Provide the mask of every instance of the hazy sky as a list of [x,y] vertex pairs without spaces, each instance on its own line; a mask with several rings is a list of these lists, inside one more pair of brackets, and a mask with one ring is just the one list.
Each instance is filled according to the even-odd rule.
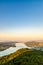
[[0,0],[0,40],[22,40],[20,41],[25,40],[23,41],[30,40],[41,40],[42,39],[43,41],[43,0]]

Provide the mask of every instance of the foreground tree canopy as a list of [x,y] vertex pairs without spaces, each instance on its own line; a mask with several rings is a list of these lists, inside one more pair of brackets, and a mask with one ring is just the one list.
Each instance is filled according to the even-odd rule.
[[43,51],[33,50],[25,49],[22,49],[18,50],[18,51],[7,56],[1,57],[0,58],[0,65],[43,65]]

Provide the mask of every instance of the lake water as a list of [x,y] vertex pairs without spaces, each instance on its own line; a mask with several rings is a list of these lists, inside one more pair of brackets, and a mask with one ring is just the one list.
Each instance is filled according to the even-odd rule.
[[23,43],[16,43],[16,47],[11,47],[3,51],[0,51],[0,56],[4,56],[12,53],[17,51],[18,49],[25,48],[29,48],[30,49],[32,47],[28,47]]
[[0,56],[4,56],[15,52],[20,49],[24,48],[33,49],[40,50],[40,48],[43,52],[43,46],[42,48],[38,47],[34,48],[30,47],[28,47],[23,43],[16,43],[16,47],[11,47],[3,51],[0,51]]

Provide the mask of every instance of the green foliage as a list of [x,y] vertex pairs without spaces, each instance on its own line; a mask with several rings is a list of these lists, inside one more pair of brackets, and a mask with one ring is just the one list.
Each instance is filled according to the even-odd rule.
[[0,65],[43,65],[43,51],[33,50],[23,49],[21,49],[16,52],[7,56],[0,58],[1,60],[0,61]]

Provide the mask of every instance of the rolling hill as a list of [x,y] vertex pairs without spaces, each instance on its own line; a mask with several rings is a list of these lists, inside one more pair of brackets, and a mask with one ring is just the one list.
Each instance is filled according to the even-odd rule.
[[43,41],[38,41],[40,42],[36,41],[29,41],[24,43],[29,47],[42,47],[43,45]]
[[13,42],[9,41],[10,42],[0,42],[0,51],[2,51],[8,49],[10,47],[16,47],[15,44],[17,42]]

